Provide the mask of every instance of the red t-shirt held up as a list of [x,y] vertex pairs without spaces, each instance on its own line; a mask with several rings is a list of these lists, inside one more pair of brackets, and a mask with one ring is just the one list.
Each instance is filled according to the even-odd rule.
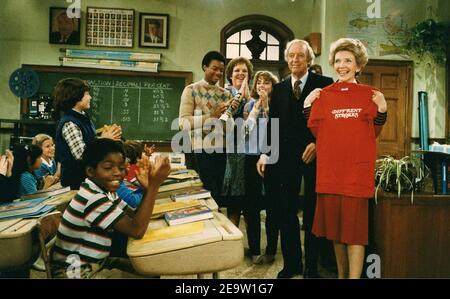
[[313,104],[308,122],[308,126],[316,137],[317,169],[316,193],[337,194],[355,197],[373,197],[375,181],[376,139],[373,121],[377,114],[377,106],[372,100],[374,88],[363,84],[345,83],[338,82],[327,87],[322,90],[320,96]]

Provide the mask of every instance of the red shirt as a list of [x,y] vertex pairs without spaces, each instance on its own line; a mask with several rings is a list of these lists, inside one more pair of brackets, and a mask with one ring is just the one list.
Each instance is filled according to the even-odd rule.
[[373,120],[377,115],[377,107],[372,98],[374,88],[363,84],[345,83],[335,83],[321,90],[320,97],[313,104],[308,122],[308,126],[316,137],[317,169],[316,193],[337,194],[355,197],[372,197],[374,193],[375,178],[376,138]]

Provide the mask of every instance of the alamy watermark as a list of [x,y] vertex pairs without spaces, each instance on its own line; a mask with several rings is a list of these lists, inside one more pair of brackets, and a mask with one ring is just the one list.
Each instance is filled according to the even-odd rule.
[[268,126],[268,120],[265,118],[254,119],[250,118],[246,120],[239,118],[234,119],[230,118],[225,122],[217,118],[204,118],[200,111],[195,111],[192,122],[185,118],[181,119],[177,118],[172,121],[171,126],[171,130],[176,130],[183,129],[174,135],[171,141],[171,147],[173,152],[178,153],[200,153],[204,152],[209,153],[236,153],[259,154],[266,154],[268,158],[267,164],[273,164],[277,162],[279,157],[279,118],[270,118],[270,144],[268,144],[267,132]]
[[367,256],[366,261],[366,262],[371,264],[366,268],[366,274],[368,278],[381,278],[381,259],[379,255],[377,254],[371,254]]
[[67,7],[66,11],[68,18],[75,18],[80,19],[81,15],[81,0],[66,0],[67,3],[72,3]]
[[370,5],[369,5],[366,11],[367,13],[367,17],[371,19],[376,18],[381,18],[381,0],[366,0],[368,4],[369,3],[373,3]]

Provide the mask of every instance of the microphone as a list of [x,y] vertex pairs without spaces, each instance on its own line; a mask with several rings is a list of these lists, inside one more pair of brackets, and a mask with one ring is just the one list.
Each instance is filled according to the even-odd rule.
[[[232,116],[232,113],[236,110],[234,109],[233,109],[231,105],[230,105],[225,112],[221,115],[219,119],[225,122]],[[234,100],[238,100],[240,104],[241,99],[239,98],[243,95],[239,92],[233,97],[232,103]]]

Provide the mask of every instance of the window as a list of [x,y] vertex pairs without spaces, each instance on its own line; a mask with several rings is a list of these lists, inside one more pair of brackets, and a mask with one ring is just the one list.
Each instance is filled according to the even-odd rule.
[[266,69],[281,75],[282,69],[286,67],[284,60],[284,52],[287,42],[294,38],[293,32],[285,25],[279,21],[271,17],[260,15],[249,15],[237,19],[231,22],[222,29],[221,34],[221,51],[229,60],[236,57],[241,56],[245,57],[251,60],[254,66],[255,70],[262,69]]
[[252,53],[257,50],[253,50],[252,46],[253,46],[252,40],[255,40],[255,42],[264,46],[263,50],[257,59],[271,61],[280,61],[280,41],[271,34],[261,30],[254,29],[253,31],[255,36],[252,39],[252,30],[246,29],[235,33],[226,40],[226,58],[231,59],[238,56],[242,56],[252,60]]

